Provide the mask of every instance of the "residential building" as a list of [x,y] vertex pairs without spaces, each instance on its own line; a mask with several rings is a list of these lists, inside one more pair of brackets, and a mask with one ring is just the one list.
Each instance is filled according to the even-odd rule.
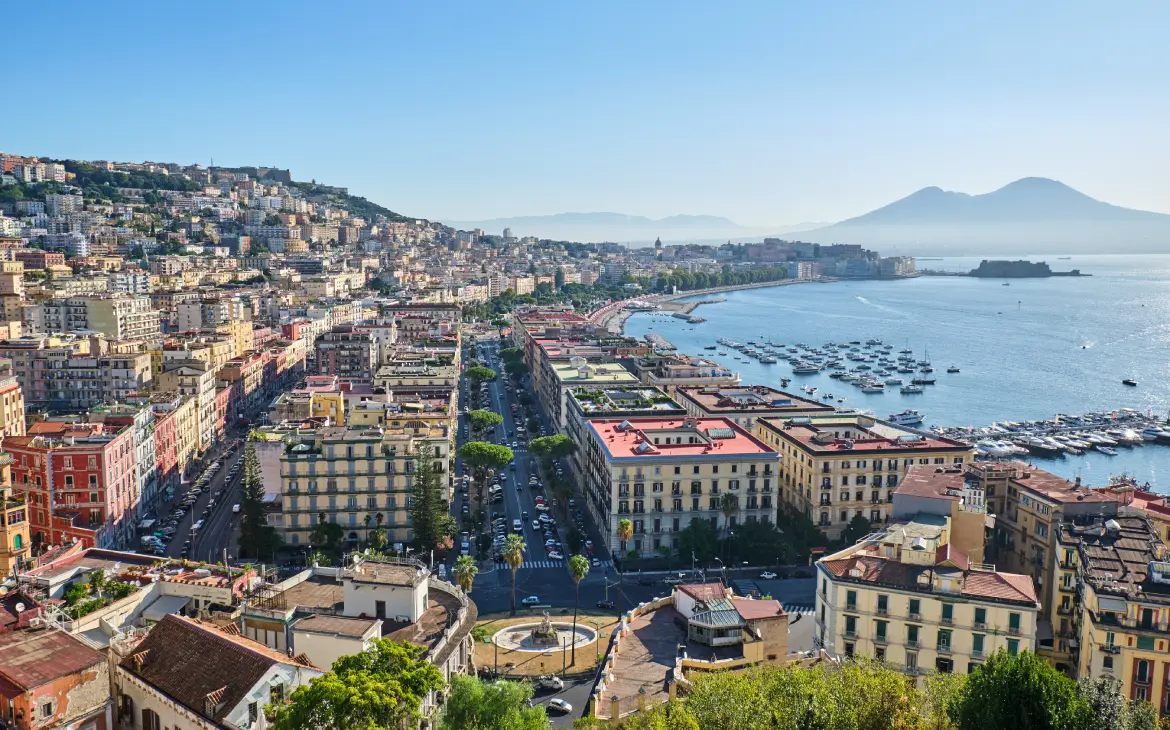
[[113,683],[118,700],[117,713],[120,726],[155,730],[181,728],[259,730],[266,726],[263,715],[265,705],[287,700],[293,691],[325,673],[301,656],[291,657],[239,635],[234,624],[222,627],[168,613],[139,641],[118,646]]
[[825,416],[756,419],[756,436],[780,453],[780,475],[778,487],[785,505],[812,519],[831,540],[839,538],[850,521],[860,515],[872,525],[882,525],[888,521],[895,488],[908,467],[917,464],[943,466],[962,465],[974,460],[974,449],[966,443],[940,437],[929,436],[860,414],[840,414]]
[[16,493],[13,488],[11,469],[13,458],[9,453],[0,453],[0,522],[0,572],[4,575],[13,575],[18,571],[23,570],[31,555],[31,545],[28,515],[28,503],[24,496]]
[[209,449],[216,441],[216,372],[201,359],[174,360],[158,377],[158,390],[194,397],[197,416],[198,438],[198,452],[202,453]]
[[286,435],[287,445],[280,461],[282,536],[292,546],[309,544],[312,531],[322,517],[341,526],[347,544],[357,544],[369,528],[365,518],[370,517],[370,524],[384,526],[389,541],[405,543],[412,539],[406,508],[415,470],[416,456],[425,447],[436,457],[435,467],[444,474],[444,482],[450,487],[446,464],[451,445],[447,428],[434,426],[426,428],[327,427]]
[[[745,521],[772,521],[775,511],[777,452],[728,419],[658,418],[615,419],[595,418],[587,420],[583,448],[585,502],[615,554],[621,552],[616,530],[620,519],[631,519],[635,535],[624,549],[646,556],[659,554],[660,548],[677,549],[678,533],[696,519],[708,520],[728,531]],[[728,517],[722,516],[725,506],[732,510]]]
[[19,380],[15,375],[12,361],[0,359],[0,437],[25,435],[26,427],[25,398]]
[[376,340],[367,332],[361,331],[353,325],[340,325],[319,337],[315,343],[316,373],[322,375],[335,375],[342,378],[372,381],[378,360],[378,348]]
[[934,672],[970,674],[984,659],[1002,648],[1012,655],[1035,650],[1039,602],[1029,576],[998,571],[992,566],[973,562],[946,539],[945,519],[925,514],[908,522],[892,526],[886,531],[872,534],[856,544],[817,561],[814,645],[833,655],[870,657],[894,666],[911,676]]
[[703,358],[677,354],[654,355],[628,360],[624,364],[644,383],[658,387],[671,396],[678,387],[733,387],[740,383],[739,375],[716,362]]
[[[106,656],[75,637],[55,627],[45,626],[32,627],[26,620],[17,629],[0,632],[0,696],[5,705],[4,726],[13,730],[31,730],[76,728],[87,730],[114,730],[108,662]],[[18,611],[21,604],[19,595],[14,605],[4,608],[22,613],[37,614],[35,610]]]
[[32,332],[48,334],[75,331],[95,331],[115,340],[139,340],[149,343],[154,343],[161,339],[159,312],[153,309],[149,297],[143,296],[120,295],[108,296],[86,296],[44,301],[40,303],[28,305],[25,309],[25,322]]
[[568,361],[553,364],[549,377],[542,381],[541,391],[537,393],[549,417],[558,431],[564,433],[567,428],[567,406],[568,392],[575,389],[588,388],[598,389],[627,387],[634,388],[641,384],[637,377],[617,363],[591,364],[583,357],[571,357]]

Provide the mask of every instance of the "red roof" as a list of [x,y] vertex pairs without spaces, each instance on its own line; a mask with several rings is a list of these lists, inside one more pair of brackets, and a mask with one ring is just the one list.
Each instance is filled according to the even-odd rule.
[[705,583],[703,584],[678,584],[677,589],[686,593],[696,600],[701,601],[710,601],[725,598],[727,594],[722,583]]
[[611,458],[684,457],[709,457],[754,455],[775,456],[776,452],[729,419],[723,418],[676,418],[589,419],[589,428]]
[[785,616],[786,614],[780,602],[775,600],[754,600],[733,598],[733,604],[739,614],[745,621],[760,620]]

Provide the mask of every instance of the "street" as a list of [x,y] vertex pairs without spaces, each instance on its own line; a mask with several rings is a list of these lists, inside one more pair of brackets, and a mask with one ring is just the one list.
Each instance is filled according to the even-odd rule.
[[[208,466],[216,460],[220,459],[220,468],[214,471],[209,481],[209,488],[198,496],[197,500],[177,523],[174,538],[165,548],[167,557],[181,557],[187,540],[192,540],[188,558],[217,563],[223,559],[223,550],[227,548],[230,556],[234,548],[236,527],[241,514],[232,513],[232,506],[240,502],[240,485],[242,470],[227,484],[227,475],[233,463],[242,458],[244,450],[243,445],[225,456],[226,448],[236,437],[229,435],[222,444],[209,451],[203,462]],[[199,470],[192,481],[184,483],[176,495],[176,505],[192,487],[195,479],[203,472]],[[225,489],[213,508],[205,515],[210,501],[221,489]],[[192,525],[202,518],[204,525],[193,538],[191,534]]]

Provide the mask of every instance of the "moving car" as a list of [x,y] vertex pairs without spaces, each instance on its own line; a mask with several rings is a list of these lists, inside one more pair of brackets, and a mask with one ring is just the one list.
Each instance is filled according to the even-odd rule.
[[565,700],[560,698],[554,698],[549,701],[549,709],[555,710],[564,714],[571,713],[573,709],[571,704]]
[[544,675],[537,680],[537,684],[540,688],[558,690],[562,690],[564,687],[564,683],[562,679],[554,675]]
[[777,579],[777,574],[773,572],[769,571],[764,571],[759,575],[759,579],[766,580],[773,580]]
[[614,609],[615,605],[613,601],[607,600],[597,601],[596,607],[600,609]]
[[521,602],[523,606],[531,606],[539,604],[540,600],[538,596],[533,595],[525,597]]

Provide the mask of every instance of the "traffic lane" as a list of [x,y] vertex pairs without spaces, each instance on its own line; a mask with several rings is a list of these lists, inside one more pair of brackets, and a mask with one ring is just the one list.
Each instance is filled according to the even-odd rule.
[[[590,677],[566,682],[563,690],[556,691],[544,690],[537,688],[532,703],[546,708],[546,713],[553,728],[571,728],[576,719],[584,716],[591,694],[594,678]],[[572,712],[566,713],[548,709],[548,702],[555,698],[559,698],[568,702],[572,708]]]
[[[238,522],[239,514],[233,513],[232,506],[240,502],[240,486],[242,482],[242,468],[235,478],[228,480],[226,475],[232,464],[236,463],[240,460],[238,456],[230,463],[225,463],[221,470],[224,479],[219,484],[224,491],[204,526],[200,537],[199,548],[211,555],[210,562],[226,548],[230,549],[235,526]],[[212,489],[211,495],[214,496],[216,489]]]
[[[221,469],[212,476],[207,493],[199,495],[191,507],[176,525],[176,531],[173,539],[167,546],[166,553],[167,557],[180,557],[183,545],[186,540],[191,538],[191,527],[200,517],[207,504],[216,491],[217,478],[222,483],[222,474],[226,472],[225,467],[221,465]],[[175,508],[184,495],[193,487],[197,478],[182,487],[168,513]],[[222,458],[222,446],[214,452],[214,458],[205,459],[208,465],[216,460]],[[197,541],[193,539],[191,557],[196,558]],[[202,468],[198,474],[204,473]]]

